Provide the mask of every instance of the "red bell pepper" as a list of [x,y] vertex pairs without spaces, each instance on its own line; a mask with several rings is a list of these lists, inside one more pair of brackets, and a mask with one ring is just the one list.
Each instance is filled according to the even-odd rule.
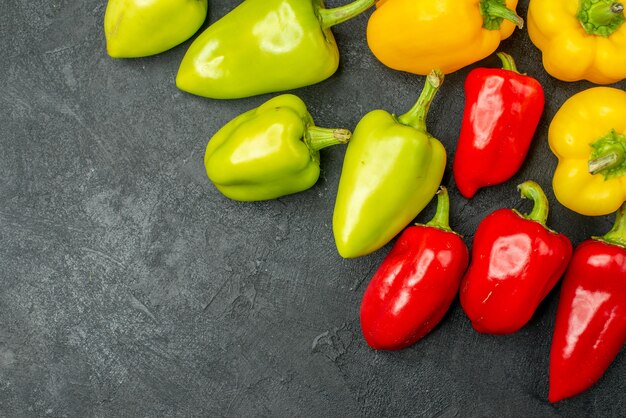
[[500,209],[490,214],[479,224],[473,241],[472,254],[472,261],[462,281],[460,296],[461,305],[477,331],[492,334],[506,334],[516,332],[529,321],[539,304],[551,290],[565,271],[572,254],[572,245],[567,237],[548,229],[545,225],[548,214],[548,201],[540,186],[532,181],[527,181],[518,186],[522,196],[533,200],[534,206],[529,215],[523,215],[512,209]]
[[425,225],[417,225],[407,228],[401,235],[374,275],[366,290],[361,304],[360,315],[362,331],[367,343],[374,349],[397,350],[410,346],[427,334],[439,323],[451,304],[458,290],[460,280],[468,264],[469,254],[467,247],[461,237],[449,228],[449,197],[446,189],[442,187],[438,194],[438,203],[436,213],[432,220]]
[[477,68],[469,73],[465,81],[466,100],[461,129],[453,164],[453,172],[457,187],[463,196],[467,198],[473,197],[479,188],[501,183],[509,179],[518,171],[527,155],[530,145],[543,111],[545,101],[543,89],[538,81],[531,77],[518,73],[512,57],[503,53],[497,53],[503,64],[503,69]]
[[604,373],[626,342],[626,203],[618,211],[613,229],[602,237],[584,241],[576,249],[562,285],[550,356],[550,378],[549,401],[554,402],[579,394],[594,384]]

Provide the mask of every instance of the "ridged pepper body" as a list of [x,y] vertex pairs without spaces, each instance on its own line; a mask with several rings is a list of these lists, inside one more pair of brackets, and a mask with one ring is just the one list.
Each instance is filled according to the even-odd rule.
[[548,73],[559,80],[568,81],[588,80],[598,84],[610,84],[626,78],[626,28],[623,2],[608,0],[531,0],[529,4],[528,17],[528,33],[533,44],[542,51],[543,65]]
[[518,0],[499,1],[495,0],[383,0],[376,3],[377,10],[370,17],[367,29],[367,42],[372,52],[382,63],[391,68],[417,74],[425,75],[435,68],[440,68],[446,75],[486,57],[496,50],[502,40],[508,38],[515,28],[515,24],[498,16],[504,13],[505,5],[509,10],[507,17],[516,21],[521,28],[522,21],[514,12]]
[[108,54],[115,58],[130,58],[147,56],[157,54],[168,50],[190,38],[200,28],[206,17],[208,5],[206,0],[109,0],[104,17],[104,28]]
[[360,310],[360,321],[364,337],[370,347],[381,350],[398,350],[412,345],[431,331],[442,319],[456,296],[461,278],[468,264],[469,256],[467,247],[460,236],[453,232],[448,225],[448,199],[447,192],[443,187],[439,194],[437,213],[431,222],[425,225],[411,226],[402,233],[372,278],[364,294]]
[[467,198],[473,197],[479,188],[501,183],[509,179],[518,171],[525,159],[543,111],[545,101],[543,89],[536,79],[518,73],[510,56],[498,53],[505,64],[505,69],[476,68],[469,73],[465,82],[465,108],[453,166],[455,182],[461,194]]
[[[421,109],[421,122],[412,123],[413,117],[405,115],[398,118],[381,109],[367,113],[358,124],[346,152],[337,194],[333,218],[333,230],[338,251],[341,256],[349,258],[365,255],[384,246],[418,215],[436,193],[444,173],[446,162],[446,153],[443,145],[426,131],[424,119],[428,108],[419,100],[413,110]],[[436,90],[427,81],[425,91],[431,86],[429,105]],[[438,88],[442,79],[433,76]]]
[[583,215],[592,216],[606,215],[615,212],[626,199],[626,116],[626,91],[607,87],[595,87],[581,92],[569,98],[556,113],[549,127],[548,139],[551,150],[560,159],[552,181],[555,195],[559,202],[568,208]]
[[[339,61],[339,52],[330,26],[352,17],[373,5],[374,0],[359,0],[346,6],[334,9],[323,9],[323,0],[245,0],[229,13],[206,29],[192,44],[184,57],[175,82],[180,89],[193,94],[218,99],[241,98],[265,93],[283,91],[317,83],[335,74]],[[344,14],[338,17],[340,10],[345,10]]]
[[587,389],[600,379],[626,342],[626,207],[622,206],[616,217],[615,227],[603,237],[586,240],[576,248],[562,285],[556,319],[550,357],[550,380],[549,401],[554,402],[577,395]]
[[317,182],[320,172],[319,149],[335,144],[347,142],[351,132],[344,129],[328,129],[315,127],[305,105],[298,97],[291,95],[281,95],[273,98],[257,108],[240,115],[228,123],[215,134],[208,143],[204,159],[207,175],[221,193],[232,199],[242,201],[254,201],[271,199],[305,190],[313,186]]
[[547,200],[536,183],[527,182],[520,186],[529,185],[540,192],[542,197],[535,195],[535,209],[526,218],[511,209],[499,209],[487,216],[478,226],[472,245],[472,260],[461,284],[460,299],[463,308],[476,330],[482,333],[497,334],[509,334],[517,331],[529,321],[540,303],[555,285],[565,271],[572,252],[572,245],[567,237],[547,229],[544,224],[547,213]]

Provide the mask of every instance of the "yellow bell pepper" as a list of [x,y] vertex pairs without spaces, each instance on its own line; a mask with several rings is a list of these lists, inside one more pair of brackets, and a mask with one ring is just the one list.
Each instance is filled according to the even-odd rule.
[[527,22],[530,39],[543,52],[543,65],[548,73],[559,80],[568,81],[588,80],[597,84],[610,84],[626,78],[626,28],[623,4],[617,0],[530,0]]
[[518,0],[378,0],[376,4],[377,9],[370,17],[367,29],[367,42],[372,52],[382,63],[391,68],[416,74],[428,75],[435,67],[448,74],[491,55],[498,47],[501,41],[511,36],[516,25],[521,29],[524,21],[515,13]]
[[626,92],[611,87],[596,87],[581,92],[568,99],[558,111],[550,124],[548,139],[551,150],[560,159],[553,178],[553,187],[557,200],[570,209],[583,215],[596,216],[609,214],[616,211],[626,199],[626,117]]

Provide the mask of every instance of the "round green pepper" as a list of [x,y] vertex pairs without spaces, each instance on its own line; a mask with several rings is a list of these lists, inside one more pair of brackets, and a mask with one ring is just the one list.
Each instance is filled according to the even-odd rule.
[[427,132],[425,121],[429,107],[443,79],[443,73],[434,70],[427,78],[425,87],[413,108],[399,118],[382,110],[375,110],[365,115],[356,127],[345,155],[333,217],[333,230],[338,252],[342,257],[350,258],[369,254],[385,245],[419,214],[434,196],[441,182],[446,164],[446,152],[442,144]]
[[316,183],[320,174],[320,149],[333,145],[347,142],[351,135],[350,131],[343,129],[331,129],[316,127],[302,100],[293,95],[285,94],[271,99],[260,106],[238,116],[224,126],[212,137],[207,146],[204,161],[208,177],[222,194],[232,199],[242,201],[254,201],[271,199],[306,190]]

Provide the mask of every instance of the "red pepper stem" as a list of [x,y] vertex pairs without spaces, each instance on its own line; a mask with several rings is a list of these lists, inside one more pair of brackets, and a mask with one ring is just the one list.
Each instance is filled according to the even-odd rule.
[[523,198],[527,198],[533,200],[534,204],[532,211],[528,214],[522,216],[526,219],[535,221],[545,226],[548,218],[549,206],[548,200],[540,186],[535,181],[527,181],[517,186],[519,191],[520,191]]
[[436,212],[432,219],[425,225],[437,228],[444,231],[452,231],[449,225],[449,195],[447,189],[443,186],[441,186],[437,193],[437,205]]
[[609,244],[616,245],[623,247],[626,247],[626,203],[624,203],[616,213],[616,216],[614,224],[612,228],[608,233],[601,237],[597,238],[598,239]]
[[408,112],[398,117],[398,121],[403,124],[407,125],[424,132],[427,132],[426,123],[426,118],[431,104],[436,94],[444,80],[444,75],[442,71],[438,69],[434,69],[427,76],[425,85],[417,101]]
[[305,136],[307,146],[313,151],[317,151],[330,146],[347,143],[351,137],[351,133],[349,130],[345,129],[323,128],[315,126],[307,126]]
[[375,0],[356,0],[351,3],[334,8],[328,9],[321,7],[317,11],[319,19],[323,28],[328,28],[346,21],[360,14],[374,5]]
[[497,54],[498,58],[500,59],[503,65],[502,69],[512,71],[518,74],[519,74],[515,61],[512,56],[506,53],[500,52],[498,53]]

